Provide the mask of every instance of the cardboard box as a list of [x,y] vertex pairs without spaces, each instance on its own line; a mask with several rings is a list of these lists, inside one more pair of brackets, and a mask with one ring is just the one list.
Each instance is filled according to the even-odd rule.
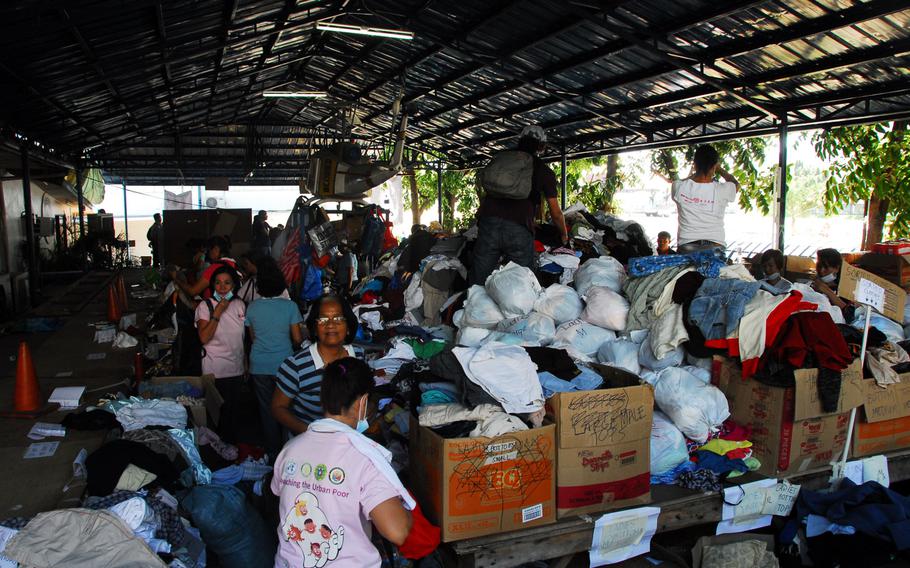
[[809,257],[790,255],[786,255],[784,266],[784,277],[793,282],[800,280],[805,280],[814,278],[816,269],[814,257]]
[[548,400],[547,407],[556,424],[557,450],[556,500],[557,518],[616,509],[650,502],[650,436],[653,417],[654,398],[652,386],[641,383],[638,377],[621,369],[606,367],[606,388],[592,391],[558,393]]
[[858,360],[843,372],[841,392],[836,413],[823,413],[817,397],[817,369],[796,370],[794,388],[771,387],[752,379],[743,380],[740,365],[729,359],[715,357],[716,384],[726,394],[730,407],[731,417],[735,422],[752,427],[753,454],[762,464],[759,472],[769,476],[802,472],[814,467],[825,466],[843,451],[849,420],[849,410],[864,403],[865,395]]
[[192,418],[195,425],[200,426],[209,426],[207,415],[212,417],[213,423],[217,425],[220,420],[220,410],[224,400],[215,385],[215,378],[211,375],[197,376],[153,377],[147,380],[152,384],[174,383],[184,381],[204,391],[204,406],[188,407],[188,411]]
[[901,383],[890,385],[886,388],[879,387],[875,381],[870,379],[863,381],[866,398],[861,415],[861,419],[857,421],[852,447],[852,457],[862,457],[910,447],[910,374],[903,374],[901,378]]
[[[885,302],[883,314],[887,317],[898,322],[903,321],[905,303],[907,298],[907,293],[899,286],[865,270],[845,263],[842,266],[838,291],[838,295],[849,300],[854,300],[856,287],[860,279],[866,279],[883,288],[885,292]],[[865,255],[863,259],[869,256]]]
[[555,425],[549,424],[539,428],[492,437],[444,439],[428,428],[421,427],[412,416],[410,428],[410,475],[412,487],[427,517],[441,528],[443,541],[448,542],[548,524],[555,521],[555,461]]
[[857,265],[861,268],[878,276],[902,288],[906,288],[910,287],[910,255],[892,254],[885,254],[873,252],[864,255],[859,259]]

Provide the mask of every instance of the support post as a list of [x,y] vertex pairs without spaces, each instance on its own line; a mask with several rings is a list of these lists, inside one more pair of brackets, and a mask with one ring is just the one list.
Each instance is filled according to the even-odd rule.
[[124,232],[126,244],[127,261],[129,262],[131,260],[131,256],[129,242],[128,222],[127,199],[127,190],[126,186],[125,179],[122,179],[123,198],[124,216]]
[[32,198],[30,184],[30,170],[28,146],[28,142],[24,142],[20,145],[22,168],[22,177],[26,241],[27,245],[29,297],[32,306],[37,305],[39,282],[39,271],[37,247],[37,242],[35,236],[35,222],[32,204]]
[[776,248],[785,254],[784,248],[785,244],[786,202],[787,190],[787,161],[788,139],[788,119],[786,114],[780,117],[779,140],[780,149],[779,151],[777,204],[776,225]]
[[436,165],[437,181],[437,204],[438,220],[440,224],[444,226],[443,219],[442,196],[442,180],[441,176],[442,170],[441,161],[438,160]]
[[198,204],[197,209],[201,210],[203,208],[202,193],[202,185],[197,185],[197,202]]
[[84,218],[85,214],[84,195],[84,190],[83,186],[84,182],[83,176],[80,165],[77,165],[76,170],[76,182],[77,198],[79,221],[79,235],[80,239],[84,238],[85,234]]
[[567,192],[567,157],[565,144],[562,146],[561,161],[561,207],[564,211],[566,207],[567,199],[566,190]]

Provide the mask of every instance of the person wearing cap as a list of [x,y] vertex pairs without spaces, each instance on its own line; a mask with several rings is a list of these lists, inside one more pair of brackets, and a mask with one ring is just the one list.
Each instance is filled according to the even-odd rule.
[[478,237],[474,247],[473,269],[471,275],[471,284],[483,285],[488,277],[499,265],[501,260],[514,262],[520,266],[531,267],[534,260],[534,225],[541,199],[546,200],[552,222],[559,230],[564,244],[568,242],[568,235],[563,214],[558,201],[556,174],[538,157],[545,147],[546,135],[541,127],[534,125],[523,128],[517,149],[533,156],[533,172],[530,192],[527,198],[518,200],[487,195],[482,199],[477,215]]

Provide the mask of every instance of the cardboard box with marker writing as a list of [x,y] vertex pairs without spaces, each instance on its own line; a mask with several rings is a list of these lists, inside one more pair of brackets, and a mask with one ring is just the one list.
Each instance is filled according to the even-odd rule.
[[555,425],[547,424],[541,427],[490,438],[443,438],[428,428],[420,426],[412,416],[410,427],[410,473],[411,487],[428,518],[441,528],[443,541],[448,542],[521,529],[551,523],[556,520],[555,503]]
[[824,412],[818,398],[817,385],[818,369],[803,369],[795,371],[795,387],[784,388],[766,385],[752,378],[743,379],[740,365],[731,359],[714,357],[714,382],[728,398],[732,420],[752,429],[753,454],[761,463],[760,473],[771,476],[802,472],[813,468],[825,466],[842,453],[845,444],[850,410],[862,404],[865,399],[863,383],[858,360],[853,362],[841,375],[841,388],[836,412]]
[[597,366],[605,379],[604,389],[556,394],[547,401],[547,408],[556,424],[557,450],[556,501],[558,518],[588,513],[595,513],[650,502],[650,436],[653,417],[654,396],[652,386],[641,383],[638,377],[623,370],[604,366]]
[[901,382],[882,388],[872,379],[863,380],[865,401],[857,420],[852,446],[852,457],[869,456],[900,449],[910,448],[910,373],[900,375]]

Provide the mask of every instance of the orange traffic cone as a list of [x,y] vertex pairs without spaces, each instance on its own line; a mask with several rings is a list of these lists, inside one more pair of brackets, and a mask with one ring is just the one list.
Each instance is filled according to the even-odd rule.
[[35,370],[28,345],[25,341],[20,341],[18,354],[14,398],[14,411],[18,413],[29,413],[39,411],[42,407],[40,391]]
[[113,284],[108,287],[108,303],[107,320],[113,323],[118,323],[121,318],[121,313],[120,304],[118,300],[114,285]]
[[118,291],[120,296],[121,302],[121,309],[124,314],[128,309],[128,298],[122,274],[117,276],[117,281]]

